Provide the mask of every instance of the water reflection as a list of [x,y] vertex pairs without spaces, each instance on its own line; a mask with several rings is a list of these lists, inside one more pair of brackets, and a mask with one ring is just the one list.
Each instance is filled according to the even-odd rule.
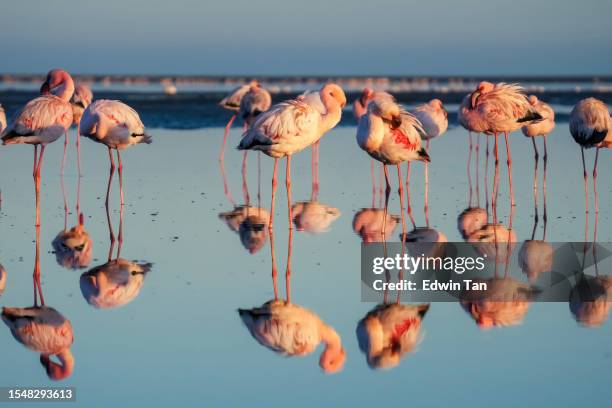
[[83,214],[80,214],[78,224],[74,227],[68,230],[65,229],[59,232],[53,241],[52,246],[54,250],[57,262],[59,265],[69,269],[79,269],[87,267],[91,263],[92,255],[93,242],[90,236],[84,226],[84,219]]
[[407,246],[410,254],[417,257],[422,255],[436,257],[444,254],[446,244],[448,241],[445,234],[430,227],[418,227],[408,233],[404,239],[409,245]]
[[421,339],[421,322],[429,309],[429,304],[411,305],[405,305],[398,303],[378,305],[365,316],[358,324],[356,331],[360,350],[366,354],[368,365],[373,369],[388,369],[397,366],[403,357],[414,351]]
[[310,310],[291,302],[291,293],[290,284],[293,235],[293,230],[289,229],[287,265],[285,274],[286,286],[286,300],[278,299],[277,272],[274,245],[274,232],[270,232],[272,275],[275,298],[267,301],[261,306],[248,309],[238,309],[239,316],[253,338],[263,346],[282,356],[305,356],[314,352],[320,343],[324,343],[324,348],[319,359],[319,365],[324,373],[334,373],[339,371],[343,368],[346,356],[340,337],[334,328],[325,323],[317,314]]
[[334,221],[339,218],[340,214],[339,209],[334,207],[323,204],[316,201],[306,201],[297,203],[292,207],[293,221],[295,226],[298,231],[304,231],[313,234],[318,234],[326,232]]
[[[378,242],[389,239],[400,221],[400,216],[390,214],[379,208],[363,208],[356,213],[353,219],[352,227],[354,232],[359,235],[364,243]],[[385,235],[383,238],[383,230]]]
[[232,231],[238,233],[242,244],[252,255],[262,249],[266,242],[268,234],[268,228],[269,214],[267,210],[263,208],[255,207],[239,206],[228,212],[223,212],[219,214],[219,218],[223,220]]

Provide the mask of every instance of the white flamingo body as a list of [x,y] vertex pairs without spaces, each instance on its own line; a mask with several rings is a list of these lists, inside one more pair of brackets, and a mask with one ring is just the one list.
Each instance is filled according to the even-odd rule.
[[419,120],[423,128],[424,132],[420,137],[424,140],[429,140],[439,136],[446,132],[448,125],[448,114],[443,105],[442,101],[438,99],[434,99],[427,103],[420,105],[410,112]]
[[238,309],[241,319],[252,335],[258,342],[276,353],[285,356],[302,356],[312,353],[321,342],[325,343],[326,347],[321,355],[320,364],[324,371],[331,372],[339,370],[343,365],[345,356],[340,337],[333,328],[327,325],[314,313],[302,307],[280,300],[272,300],[257,308],[248,310]]
[[366,354],[368,363],[371,368],[391,368],[397,365],[405,354],[412,352],[421,340],[420,332],[422,320],[429,308],[429,304],[414,305],[390,304],[388,305],[379,305],[371,311],[360,321],[356,330],[360,349]]
[[540,115],[542,119],[532,122],[527,125],[522,127],[523,134],[527,137],[546,136],[551,133],[555,126],[555,113],[551,106],[544,102],[539,100],[536,96],[530,95],[528,99],[530,104],[531,104],[536,112]]
[[512,132],[533,121],[541,119],[534,108],[529,102],[522,88],[515,84],[481,82],[478,88],[467,98],[462,103],[469,103],[468,108],[460,109],[462,113],[462,120],[468,129],[476,132],[493,133]]
[[104,144],[110,148],[119,150],[123,150],[130,146],[141,143],[151,144],[152,138],[146,133],[145,128],[137,112],[127,105],[119,101],[113,100],[97,100],[85,109],[80,124],[80,132],[82,136],[85,136],[96,142]]
[[143,284],[145,276],[150,270],[152,266],[150,263],[145,263],[131,262],[122,258],[118,258],[103,265],[97,267],[81,275],[80,282],[81,291],[83,296],[88,303],[96,308],[103,309],[121,307],[133,301],[139,294]]
[[570,131],[575,141],[583,147],[587,148],[594,147],[607,147],[608,144],[612,144],[612,125],[608,108],[606,104],[599,100],[594,98],[587,98],[578,102],[571,112],[569,124]]
[[5,129],[2,138],[3,144],[20,144],[45,145],[55,141],[67,132],[72,123],[73,119],[72,108],[69,102],[57,96],[51,94],[38,97],[28,102],[22,110],[16,115],[15,119],[11,125]]

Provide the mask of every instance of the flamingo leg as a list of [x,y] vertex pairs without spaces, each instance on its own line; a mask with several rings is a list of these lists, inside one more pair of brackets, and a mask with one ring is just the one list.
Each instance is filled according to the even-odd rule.
[[288,249],[287,262],[285,276],[286,290],[286,294],[287,302],[291,303],[291,271],[292,257],[293,235],[293,228],[289,228],[288,245]]
[[499,183],[499,162],[498,135],[499,134],[495,133],[495,143],[494,147],[495,161],[495,169],[493,190],[491,202],[492,209],[493,215],[494,223],[497,223],[497,198]]
[[63,156],[61,164],[61,175],[64,175],[65,164],[67,156],[67,147],[69,143],[69,139],[68,132],[67,130],[65,133],[65,140],[64,145]]
[[274,299],[278,301],[278,296],[277,273],[277,269],[275,253],[274,238],[274,234],[272,230],[270,230],[269,233],[270,237],[271,257],[271,263],[272,263],[271,267],[272,269],[271,273],[273,285],[274,295]]
[[469,194],[469,198],[468,196],[469,202],[469,207],[472,207],[473,187],[471,173],[471,166],[472,154],[473,150],[472,135],[471,130],[468,135],[469,139],[468,140],[468,151],[467,172],[468,178]]
[[381,172],[380,173],[379,192],[380,196],[379,197],[379,203],[382,207],[383,202],[384,192],[383,184],[384,180],[384,168],[382,165],[380,168]]
[[593,169],[593,183],[594,199],[595,213],[597,217],[597,215],[599,211],[599,198],[597,188],[597,169],[599,152],[600,148],[598,146],[596,149],[595,161]]
[[488,219],[489,209],[489,205],[488,180],[489,152],[489,137],[486,133],[485,136],[486,141],[485,160],[485,173],[484,177],[485,189],[485,201],[487,217]]
[[544,145],[543,168],[543,186],[542,184],[543,192],[543,210],[544,232],[544,241],[546,236],[547,214],[547,162],[548,158],[547,149],[547,136],[544,136],[543,139]]
[[224,166],[224,161],[220,161],[219,164],[220,169],[222,177],[224,188],[224,193],[228,201],[229,201],[231,205],[235,207],[236,206],[228,184],[227,177]]
[[45,147],[44,143],[41,147],[40,154],[37,161],[35,161],[36,165],[34,173],[35,190],[36,202],[36,219],[35,226],[38,227],[40,226],[40,196],[41,176],[41,172],[44,155],[46,145]]
[[509,141],[509,133],[505,131],[505,139],[507,158],[508,178],[509,182],[509,186],[511,201],[511,206],[516,206],[515,201],[513,189],[512,174],[512,164],[511,151]]
[[107,191],[106,195],[105,204],[107,216],[107,220],[109,228],[111,247],[109,254],[109,261],[111,260],[112,248],[115,242],[115,237],[114,232],[112,226],[110,214],[109,203],[110,194],[112,186],[112,179],[114,175],[115,169],[115,164],[113,155],[112,151],[109,147],[108,149],[110,165],[109,177],[107,187]]
[[76,148],[77,146],[77,160],[78,176],[80,177],[82,176],[81,169],[80,150],[81,141],[80,128],[80,124],[78,124],[77,127]]
[[533,185],[534,207],[534,220],[535,218],[534,233],[535,231],[535,226],[538,222],[538,207],[537,203],[538,195],[538,189],[537,185],[538,175],[538,167],[539,155],[536,142],[534,137],[531,138],[534,150],[534,170]]
[[278,162],[278,158],[275,158],[274,161],[273,175],[272,182],[272,192],[270,212],[269,225],[268,226],[271,231],[273,227],[273,226],[275,206],[275,199],[277,184]]
[[257,204],[258,208],[261,208],[261,151],[258,151],[258,167],[257,165],[258,171],[258,181],[257,200]]
[[[426,162],[425,165],[425,178],[424,207],[424,211],[426,222],[426,226],[429,227],[429,198],[428,200],[429,194],[429,173],[428,169],[430,164]],[[426,150],[429,154],[430,140],[427,140],[426,143]]]
[[242,170],[241,168],[242,176],[242,183],[243,197],[244,201],[248,207],[250,204],[250,195],[248,190],[247,175],[247,162],[248,150],[243,151]]
[[588,189],[588,177],[587,173],[586,168],[584,153],[584,147],[581,147],[582,162],[583,168],[584,191],[585,195],[586,211],[585,211],[588,215],[589,210]]
[[406,228],[406,223],[404,211],[404,197],[402,177],[401,168],[400,164],[397,164],[398,184],[398,192],[400,204],[401,213],[402,227],[402,242],[405,243],[407,233]]
[[372,208],[376,207],[375,206],[376,198],[376,191],[377,193],[376,186],[375,166],[375,162],[374,159],[371,159],[371,166],[372,188]]
[[45,306],[44,296],[42,290],[41,280],[40,261],[40,226],[36,226],[36,244],[35,263],[33,276],[34,284],[34,296],[35,306],[37,306],[37,291],[41,302],[41,306]]
[[219,157],[219,161],[222,162],[224,161],[224,156],[227,140],[231,126],[236,117],[236,114],[233,114],[226,124],[224,131],[224,135],[220,152]]
[[385,203],[383,215],[382,239],[382,240],[386,242],[386,224],[388,209],[388,205],[390,193],[391,189],[387,164],[383,164],[383,170],[385,177],[386,186],[385,193]]
[[292,205],[291,182],[291,155],[286,155],[286,186],[287,196],[288,212],[288,216],[289,230],[293,230],[293,226]]
[[480,195],[479,184],[480,186],[479,180],[480,182],[479,175],[479,156],[480,148],[481,136],[479,132],[476,137],[477,141],[475,149],[476,153],[476,181],[477,179],[476,186],[476,193],[477,207],[480,207]]
[[411,203],[410,183],[411,169],[411,162],[407,162],[407,173],[405,185],[406,185],[406,198],[407,212],[412,224],[414,230],[415,228],[416,230],[416,225],[412,210]]
[[117,149],[118,167],[118,171],[120,190],[120,204],[122,208],[124,205],[124,200],[123,179],[123,168],[120,150]]
[[67,195],[65,187],[64,176],[63,174],[60,174],[60,184],[63,198],[64,210],[64,231],[67,231],[68,213],[69,215],[68,200]]

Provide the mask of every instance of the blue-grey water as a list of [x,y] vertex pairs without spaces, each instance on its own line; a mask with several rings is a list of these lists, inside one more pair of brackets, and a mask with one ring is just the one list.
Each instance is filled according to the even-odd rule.
[[[153,263],[136,298],[118,309],[96,309],[86,302],[79,287],[80,274],[107,261],[109,237],[104,204],[109,165],[105,149],[84,139],[82,146],[83,173],[80,197],[86,228],[93,240],[93,258],[87,269],[68,270],[58,265],[50,243],[65,226],[60,176],[61,140],[49,146],[44,162],[41,213],[41,278],[45,301],[71,321],[74,331],[74,373],[59,384],[49,380],[36,353],[18,344],[4,325],[0,329],[1,365],[0,386],[71,386],[77,389],[77,402],[65,406],[101,407],[116,406],[377,406],[390,403],[420,406],[575,406],[586,403],[603,407],[612,396],[609,386],[612,327],[608,321],[598,328],[584,328],[575,321],[567,303],[532,303],[521,325],[482,331],[457,303],[433,303],[422,324],[423,338],[416,351],[405,356],[398,366],[387,371],[371,370],[357,344],[356,325],[375,304],[360,302],[360,238],[352,230],[353,215],[371,204],[370,160],[355,143],[355,127],[348,125],[334,129],[321,141],[319,202],[338,208],[341,213],[325,233],[315,235],[294,231],[291,288],[293,302],[314,311],[340,334],[347,357],[342,372],[326,376],[317,366],[320,349],[305,357],[282,357],[256,343],[242,323],[236,309],[260,305],[273,297],[269,240],[260,251],[250,254],[218,215],[234,208],[224,193],[217,157],[224,129],[218,126],[182,131],[153,126],[154,144],[134,147],[124,154],[126,201],[122,258]],[[0,215],[0,262],[7,271],[6,289],[0,298],[0,306],[32,306],[32,274],[35,254],[34,201],[31,146],[9,146],[0,148],[0,186],[3,200]],[[580,152],[569,134],[567,123],[561,120],[549,138],[547,240],[556,241],[583,240],[585,220]],[[451,241],[461,241],[456,218],[469,204],[467,131],[454,127],[431,144],[430,223]],[[517,203],[513,227],[519,241],[530,238],[533,225],[533,151],[531,143],[519,133],[511,135],[514,183]],[[274,241],[279,272],[279,286],[283,295],[287,242],[286,198],[283,181],[279,183]],[[599,157],[600,189],[599,242],[612,240],[609,204],[612,190],[605,176],[612,171],[612,163],[604,150]],[[240,126],[233,127],[224,163],[230,191],[236,204],[242,204],[241,153],[232,149],[240,138]],[[311,195],[310,151],[303,151],[293,161],[293,200],[306,201]],[[70,209],[68,226],[76,224],[75,205],[77,182],[74,146],[71,141],[65,181]],[[414,164],[411,193],[417,224],[423,225],[423,165]],[[269,208],[271,160],[262,155],[261,184],[262,207]],[[508,208],[505,158],[502,154],[499,210],[501,221],[507,223]],[[256,154],[248,162],[248,184],[252,202],[256,201],[258,182]],[[484,135],[479,158],[480,205],[484,207]],[[390,211],[398,215],[397,184],[393,170]],[[117,183],[111,195],[114,228],[119,220]],[[475,189],[477,183],[473,156],[471,177]],[[219,112],[213,121],[222,123],[228,116]],[[588,164],[592,166],[594,152],[588,151]],[[284,179],[284,162],[279,173]]]

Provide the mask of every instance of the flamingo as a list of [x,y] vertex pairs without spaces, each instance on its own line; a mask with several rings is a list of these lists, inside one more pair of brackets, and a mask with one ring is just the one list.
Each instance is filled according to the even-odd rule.
[[330,226],[341,214],[338,208],[322,204],[316,201],[297,202],[293,207],[292,212],[294,217],[293,219],[295,226],[298,231],[305,231],[311,234],[318,234],[326,232]]
[[303,356],[314,352],[320,343],[324,343],[325,347],[320,357],[319,364],[324,373],[334,373],[340,371],[345,363],[346,355],[340,337],[335,330],[324,322],[312,311],[284,300],[271,300],[258,307],[251,309],[238,309],[239,315],[251,334],[258,342],[276,353],[286,356]]
[[253,80],[246,84],[242,85],[235,89],[227,96],[219,102],[219,106],[232,112],[232,114],[225,127],[223,140],[219,156],[219,161],[223,163],[224,157],[224,153],[228,135],[232,124],[240,110],[241,105],[241,101],[244,95],[250,91],[251,87],[259,87],[259,81]]
[[84,219],[83,214],[79,214],[79,223],[74,227],[68,230],[64,229],[56,236],[52,243],[56,258],[58,264],[66,268],[73,269],[78,269],[87,267],[91,263],[92,257],[93,242],[90,236],[84,227]]
[[597,186],[597,166],[599,149],[612,147],[612,120],[607,105],[598,99],[592,98],[587,98],[578,102],[571,112],[569,124],[570,132],[574,139],[581,147],[586,208],[586,213],[589,213],[588,192],[588,179],[585,162],[584,153],[585,148],[596,147],[595,163],[593,169],[593,186],[595,197],[595,212],[598,213],[599,209]]
[[374,98],[368,105],[368,113],[361,117],[357,130],[357,144],[373,158],[383,163],[386,183],[386,192],[385,209],[386,211],[390,190],[390,183],[387,165],[393,165],[397,167],[402,225],[402,236],[406,237],[406,226],[404,214],[402,179],[400,163],[416,160],[429,162],[430,158],[426,150],[422,148],[420,135],[424,131],[418,119],[409,112],[402,110],[391,95],[387,94],[383,96]]
[[269,215],[266,209],[256,207],[242,206],[238,206],[231,211],[219,213],[219,218],[225,222],[231,230],[239,234],[240,240],[244,248],[248,250],[250,254],[254,254],[261,250],[266,243],[268,230],[267,226],[269,219]]
[[398,224],[400,220],[400,217],[386,213],[384,210],[375,208],[363,208],[354,215],[352,226],[354,232],[359,235],[364,243],[379,242],[381,235],[384,242],[392,235],[395,228]]
[[414,351],[421,339],[421,323],[429,308],[429,304],[407,305],[394,303],[378,305],[359,322],[356,331],[360,350],[366,354],[368,364],[371,369],[388,369],[397,366],[405,355]]
[[320,91],[320,99],[327,112],[321,113],[306,101],[300,98],[288,101],[275,105],[268,111],[260,115],[252,126],[245,133],[238,147],[239,150],[258,150],[275,159],[272,184],[272,193],[269,228],[272,229],[273,223],[278,164],[278,158],[286,157],[286,187],[287,191],[289,228],[292,229],[291,196],[291,158],[294,153],[298,152],[315,143],[338,122],[342,109],[346,104],[346,98],[341,86],[332,83],[324,85]]
[[[469,106],[461,106],[462,120],[468,128],[480,133],[493,133],[495,137],[495,148],[496,168],[499,161],[498,148],[498,134],[503,132],[505,136],[511,205],[515,207],[512,179],[512,161],[508,137],[509,133],[542,118],[528,100],[522,87],[515,84],[498,83],[494,84],[483,80],[469,96]],[[496,194],[497,190],[494,188]]]
[[[67,132],[73,121],[72,108],[69,101],[74,91],[74,85],[71,77],[66,71],[55,69],[49,72],[45,81],[41,88],[42,95],[28,102],[18,113],[10,126],[6,128],[2,134],[3,145],[18,144],[34,144],[34,159],[33,174],[35,186],[37,215],[36,220],[36,226],[40,225],[39,211],[40,205],[40,193],[41,171],[46,145],[55,141],[63,134],[67,136]],[[40,155],[38,155],[38,145],[41,145]]]
[[[80,122],[80,134],[87,137],[96,142],[107,145],[110,163],[110,174],[112,179],[115,168],[112,149],[116,150],[118,161],[118,170],[120,186],[120,204],[124,206],[123,179],[123,169],[120,151],[141,143],[151,144],[152,140],[151,136],[146,133],[144,125],[136,111],[122,102],[114,100],[98,100],[86,107]],[[106,197],[106,206],[108,207],[111,178],[109,184]]]
[[[440,99],[433,99],[427,103],[418,106],[410,112],[420,121],[424,131],[421,135],[421,139],[426,140],[426,149],[429,154],[429,148],[430,140],[440,136],[445,133],[448,127],[448,113]],[[426,222],[429,227],[429,218],[428,214],[429,208],[428,199],[429,185],[428,164],[426,161],[425,166],[425,199],[424,208],[426,216]],[[410,174],[410,162],[408,162],[407,185],[408,185]],[[407,205],[410,207],[409,196]]]
[[[468,236],[466,241],[473,244],[476,249],[481,255],[486,256],[490,259],[494,259],[501,263],[507,262],[510,256],[514,246],[517,240],[516,235],[511,228],[507,228],[501,224],[487,224],[481,228],[477,230]],[[507,243],[508,245],[504,246],[497,245],[500,243]]]
[[468,237],[477,231],[483,228],[487,223],[487,213],[485,209],[478,207],[469,207],[464,210],[459,216],[457,221],[458,227],[460,233],[464,239],[468,239]]
[[[18,308],[3,307],[2,312],[2,319],[9,328],[15,339],[21,343],[27,348],[40,354],[40,361],[45,368],[49,378],[56,381],[63,380],[72,374],[74,367],[74,359],[70,350],[74,337],[71,322],[53,308],[45,306],[38,307]],[[49,358],[53,355],[58,357],[60,365]]]
[[96,267],[87,272],[83,273],[80,278],[80,284],[81,292],[87,303],[98,309],[117,308],[123,306],[133,301],[139,294],[143,284],[145,276],[152,268],[152,264],[144,262],[132,262],[122,258],[116,258],[102,265]]
[[4,267],[0,263],[0,296],[2,295],[6,287],[7,275],[7,273]]
[[467,290],[460,294],[460,303],[464,310],[470,314],[480,329],[488,329],[494,327],[500,327],[511,326],[519,324],[523,321],[529,307],[531,301],[534,299],[537,292],[529,285],[511,278],[498,278],[484,279],[478,278],[473,280],[475,282],[484,282],[487,286],[487,290]]
[[76,143],[77,149],[77,163],[79,175],[81,174],[80,157],[80,139],[79,124],[84,111],[93,101],[93,94],[90,88],[85,83],[77,83],[75,89],[71,102],[73,114],[73,124],[77,126],[77,139]]
[[608,319],[609,311],[612,306],[612,277],[606,276],[587,277],[583,276],[570,292],[569,306],[571,312],[579,323],[584,326],[593,328],[600,326]]
[[[534,95],[530,95],[528,98],[529,103],[533,106],[534,110],[543,118],[522,127],[522,131],[525,136],[531,138],[533,144],[535,161],[533,187],[536,213],[535,217],[538,218],[537,211],[537,177],[538,161],[539,155],[535,138],[540,135],[543,139],[544,153],[543,160],[544,170],[543,189],[544,197],[546,194],[546,182],[547,156],[547,136],[551,133],[555,126],[555,114],[550,105],[541,101]],[[544,207],[544,217],[546,217],[546,207]]]

